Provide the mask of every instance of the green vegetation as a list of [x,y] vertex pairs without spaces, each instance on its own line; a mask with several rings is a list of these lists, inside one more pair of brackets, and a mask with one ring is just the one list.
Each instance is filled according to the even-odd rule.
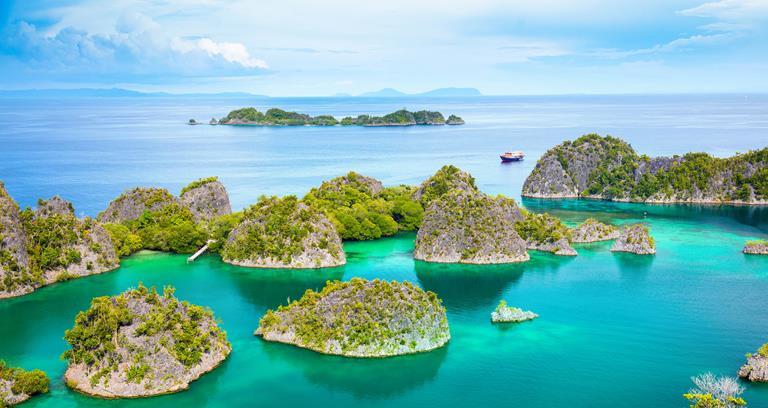
[[294,196],[287,196],[282,198],[261,196],[257,203],[246,209],[243,213],[243,221],[238,227],[238,233],[232,241],[226,243],[222,251],[222,256],[226,259],[232,260],[263,259],[269,258],[287,264],[291,262],[294,257],[304,252],[305,241],[312,233],[323,235],[318,241],[311,244],[316,248],[327,250],[335,257],[342,249],[330,244],[332,240],[332,229],[315,231],[316,225],[320,220],[321,214],[317,209],[302,203]]
[[218,181],[218,177],[214,176],[212,177],[202,178],[192,182],[183,188],[180,193],[180,196],[184,195],[188,191],[195,189],[204,185],[210,183]]
[[768,358],[768,343],[766,343],[759,348],[757,352],[760,355]]
[[479,191],[472,176],[462,171],[458,168],[452,165],[445,165],[432,176],[424,182],[416,193],[420,202],[424,208],[428,207],[429,203],[453,189],[457,189],[465,191]]
[[275,108],[270,109],[263,113],[251,107],[232,111],[225,117],[220,120],[220,124],[236,123],[243,123],[269,126],[280,125],[292,126],[303,125],[332,126],[339,123],[334,117],[327,115],[322,115],[315,117],[307,115]]
[[752,240],[747,242],[746,245],[748,247],[761,247],[765,246],[768,247],[768,240],[764,240],[760,239],[762,240]]
[[522,209],[523,219],[515,222],[515,229],[521,237],[526,240],[531,240],[538,243],[552,243],[563,239],[570,240],[571,236],[570,230],[557,218],[552,216],[547,213],[533,213]]
[[[48,392],[50,382],[45,373],[40,370],[27,371],[20,368],[14,368],[8,367],[4,361],[0,360],[0,379],[11,382],[11,392],[18,395],[21,394],[31,396]],[[4,407],[5,403],[2,395],[0,395],[0,407]]]
[[[443,305],[434,292],[426,292],[408,282],[390,282],[378,280],[368,281],[357,277],[348,282],[327,282],[325,287],[319,292],[307,290],[302,297],[286,306],[280,306],[277,311],[269,310],[261,319],[258,333],[284,333],[290,330],[294,332],[297,345],[324,352],[331,352],[329,345],[338,343],[341,354],[361,348],[371,351],[383,350],[398,346],[415,347],[415,343],[406,343],[406,339],[412,340],[415,332],[435,343],[448,334],[448,325]],[[404,325],[403,320],[411,323]]]
[[[309,115],[274,108],[261,112],[254,108],[249,107],[231,111],[228,115],[220,120],[220,124],[249,124],[267,126],[298,126],[303,125],[326,126],[342,125],[347,126],[353,125],[364,126],[399,126],[445,124],[445,119],[440,112],[429,111],[425,110],[414,112],[403,109],[382,116],[360,115],[356,117],[346,117],[339,121],[331,115],[321,115],[313,117]],[[456,115],[451,115],[454,121],[461,121]]]
[[181,253],[192,253],[207,241],[207,234],[200,224],[195,223],[191,211],[178,203],[174,202],[156,211],[146,210],[138,219],[126,221],[121,224],[105,224],[105,228],[109,233],[120,256],[128,255],[140,249],[148,249]]
[[[651,163],[650,157],[638,155],[630,145],[620,139],[609,136],[603,137],[596,134],[588,134],[572,142],[567,141],[550,150],[547,154],[555,155],[565,171],[575,180],[570,164],[590,157],[589,161],[596,160],[598,164],[589,174],[583,196],[598,196],[608,199],[628,199],[636,201],[643,201],[653,197],[685,199],[691,197],[698,191],[705,191],[718,195],[718,199],[749,201],[753,199],[763,200],[768,199],[768,148],[763,149],[722,159],[713,157],[706,153],[688,153],[682,156],[674,156],[652,173],[647,166]],[[751,176],[745,177],[748,167],[758,167]],[[640,175],[636,177],[636,172],[642,168]]]
[[[364,240],[375,239],[385,236],[390,236],[398,231],[415,230],[420,224],[423,217],[423,208],[411,198],[412,188],[405,186],[394,187],[381,190],[379,182],[350,171],[347,175],[324,182],[319,188],[314,188],[302,199],[305,203],[324,212],[334,224],[342,239]],[[379,184],[378,189],[372,187],[369,183]]]
[[[119,364],[123,362],[126,348],[133,359],[127,373],[128,381],[138,383],[151,371],[151,361],[144,361],[145,350],[136,348],[145,341],[136,339],[143,337],[153,337],[149,350],[155,350],[158,346],[163,347],[178,361],[188,368],[200,362],[204,353],[210,350],[213,340],[226,343],[226,334],[212,323],[215,319],[209,309],[176,300],[173,287],[165,287],[161,296],[154,287],[149,289],[140,284],[138,288],[129,290],[115,297],[102,297],[94,298],[89,309],[78,314],[73,328],[66,331],[64,338],[72,347],[62,355],[71,364],[85,364],[95,371],[90,380],[94,385],[106,380],[111,372],[116,371]],[[126,337],[130,331],[120,329],[126,326],[135,326],[132,342]],[[134,313],[130,310],[147,310],[143,313]]]

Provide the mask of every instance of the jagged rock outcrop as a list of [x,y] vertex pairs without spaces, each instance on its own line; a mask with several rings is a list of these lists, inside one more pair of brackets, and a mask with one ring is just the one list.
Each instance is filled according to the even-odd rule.
[[264,197],[256,204],[245,210],[243,221],[230,233],[222,252],[222,257],[225,262],[241,266],[267,268],[318,268],[339,266],[345,264],[346,260],[340,237],[334,226],[322,212],[301,202],[293,195],[282,198],[272,197]]
[[204,374],[216,368],[231,353],[231,347],[224,332],[218,327],[212,312],[205,308],[176,300],[172,288],[167,287],[162,295],[141,285],[136,289],[131,289],[117,296],[94,298],[89,309],[77,315],[74,327],[66,332],[65,339],[72,348],[63,354],[69,364],[64,377],[68,386],[86,394],[109,398],[136,398],[177,392],[188,388],[189,384]]
[[459,190],[453,190],[433,200],[426,211],[422,225],[417,234],[414,252],[414,259],[432,262],[482,264],[493,264],[519,262],[528,260],[529,256],[526,250],[526,243],[515,230],[515,222],[522,219],[522,214],[514,200],[503,197],[492,198],[478,192],[470,192]]
[[0,407],[12,406],[23,402],[35,395],[48,392],[50,382],[45,373],[40,370],[27,371],[19,368],[13,368],[6,366],[4,362],[0,359]]
[[650,236],[649,229],[645,225],[639,224],[634,224],[622,228],[618,237],[611,248],[611,251],[618,252],[628,252],[643,255],[656,254],[655,242],[654,239]]
[[63,216],[74,215],[74,208],[70,202],[63,199],[57,195],[48,200],[39,200],[35,212],[35,216],[45,216],[57,214]]
[[572,142],[567,141],[547,151],[539,160],[523,186],[523,196],[542,198],[572,198],[581,197],[619,201],[631,201],[653,203],[731,203],[768,204],[768,148],[722,159],[713,157],[705,153],[689,153],[682,156],[650,158],[638,155],[628,143],[616,138],[592,134],[583,136]]
[[755,354],[749,354],[747,358],[747,363],[741,367],[738,373],[738,376],[752,382],[768,382],[768,344],[764,344]]
[[27,250],[27,236],[20,216],[18,204],[8,195],[2,182],[0,182],[0,298],[16,296],[28,293],[34,290],[37,280],[32,276],[29,266],[29,258]]
[[413,199],[420,202],[424,208],[428,207],[431,201],[452,190],[456,190],[474,193],[479,191],[475,183],[475,179],[469,174],[452,165],[445,165],[433,175],[422,183],[418,189],[413,194]]
[[308,289],[302,298],[274,311],[268,311],[262,318],[255,334],[266,340],[291,344],[323,353],[355,357],[384,357],[429,351],[443,346],[451,339],[445,308],[434,293],[425,291],[407,282],[369,281],[354,277],[350,282],[330,282],[318,293]]
[[508,306],[506,301],[502,300],[497,307],[491,314],[491,321],[494,323],[516,323],[531,320],[539,317],[539,315],[530,311],[523,311],[522,309]]
[[182,189],[180,196],[180,200],[183,205],[190,209],[196,221],[205,220],[210,220],[219,216],[229,214],[232,212],[228,195],[225,187],[215,176],[195,181]]
[[758,255],[768,255],[768,240],[757,240],[755,241],[751,241],[747,242],[743,249],[743,253],[747,254]]
[[137,219],[146,211],[152,212],[161,210],[164,207],[175,203],[179,203],[179,200],[165,189],[159,188],[135,188],[125,192],[111,202],[105,211],[100,214],[97,218],[99,222],[108,223],[120,223]]
[[593,218],[589,218],[575,228],[571,229],[571,241],[575,243],[589,243],[617,239],[620,234],[619,228],[601,222]]
[[526,241],[527,249],[548,252],[562,256],[576,256],[577,252],[570,244],[570,231],[560,220],[546,213],[539,214],[526,211],[522,211],[522,218],[515,222],[515,228],[519,235]]

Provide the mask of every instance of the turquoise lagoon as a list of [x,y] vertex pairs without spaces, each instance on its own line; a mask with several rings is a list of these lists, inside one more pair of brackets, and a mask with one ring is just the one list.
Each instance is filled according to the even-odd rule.
[[[189,265],[183,255],[143,253],[125,259],[117,271],[49,286],[29,295],[0,302],[0,356],[12,365],[44,369],[52,379],[51,393],[30,400],[28,407],[264,406],[478,407],[499,406],[548,407],[683,407],[691,376],[708,371],[733,376],[749,353],[768,340],[768,257],[746,256],[739,251],[746,240],[767,235],[768,209],[748,207],[656,206],[571,200],[520,200],[530,210],[551,212],[573,225],[589,217],[618,224],[648,222],[658,245],[658,254],[649,257],[610,253],[610,243],[578,245],[579,257],[567,258],[532,251],[531,262],[498,266],[467,266],[428,264],[412,260],[413,232],[375,241],[345,243],[349,264],[336,269],[291,271],[246,269],[223,264],[216,255],[208,255]],[[494,99],[441,101],[441,111],[463,115],[469,124],[465,127],[402,129],[251,129],[180,125],[190,116],[202,119],[221,104],[165,100],[73,101],[57,104],[1,101],[0,142],[0,177],[23,205],[32,205],[36,198],[58,193],[74,201],[79,214],[94,215],[128,185],[154,184],[176,189],[191,178],[219,173],[240,209],[260,194],[302,194],[321,180],[352,169],[384,179],[387,184],[420,181],[445,162],[471,170],[484,190],[518,197],[522,182],[538,155],[553,144],[592,129],[624,136],[641,151],[659,155],[700,149],[726,155],[765,143],[766,103],[713,99],[692,101],[635,99]],[[58,357],[67,349],[62,334],[93,297],[118,293],[141,282],[147,285],[174,285],[180,298],[213,308],[234,347],[227,362],[182,393],[141,400],[98,400],[69,391],[61,378],[67,364]],[[357,277],[408,280],[440,295],[447,309],[453,339],[446,347],[429,353],[386,359],[364,360],[327,356],[286,345],[267,343],[252,335],[263,313],[333,279]],[[309,112],[385,111],[405,105],[406,101],[350,101],[329,99],[323,100],[268,102]],[[491,325],[490,312],[501,299],[541,314],[541,318],[519,325]],[[517,166],[499,166],[494,154],[517,145],[529,152],[529,160]],[[768,385],[746,384],[745,397],[752,407],[768,407]],[[60,123],[48,117],[73,119]],[[226,101],[234,107],[248,103]]]

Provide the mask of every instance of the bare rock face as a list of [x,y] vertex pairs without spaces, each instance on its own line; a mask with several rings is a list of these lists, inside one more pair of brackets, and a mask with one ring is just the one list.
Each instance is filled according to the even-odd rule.
[[650,235],[649,230],[645,225],[639,224],[633,224],[622,229],[619,236],[612,247],[610,251],[619,252],[628,252],[643,255],[656,254],[655,242]]
[[28,293],[34,290],[37,283],[30,272],[29,258],[27,250],[27,236],[20,215],[18,205],[8,194],[2,182],[0,182],[0,298],[12,297]]
[[768,344],[762,346],[760,350],[757,353],[748,355],[747,363],[741,367],[738,373],[738,376],[752,382],[768,382]]
[[469,174],[452,165],[445,165],[432,176],[423,182],[419,188],[413,194],[413,199],[420,202],[425,209],[433,200],[452,190],[456,190],[475,193],[479,191],[475,183],[475,179]]
[[430,262],[479,264],[494,264],[518,262],[529,260],[529,256],[526,250],[526,243],[515,230],[515,222],[522,218],[521,212],[514,200],[502,197],[492,198],[481,193],[453,190],[432,201],[425,214],[422,225],[417,234],[414,252],[414,259]]
[[497,307],[491,314],[491,321],[494,323],[517,323],[534,319],[540,316],[532,311],[523,311],[522,309],[508,306],[506,301],[502,300]]
[[312,268],[335,267],[345,264],[346,260],[340,236],[334,226],[322,212],[301,202],[294,195],[282,198],[272,197],[268,198],[264,197],[256,204],[245,211],[243,221],[230,233],[222,252],[222,257],[225,262],[240,266],[264,268]]
[[268,311],[261,320],[255,334],[266,340],[291,344],[323,353],[354,357],[385,357],[429,351],[443,346],[451,339],[445,309],[434,293],[425,291],[407,282],[369,281],[355,277],[350,282],[330,282],[318,293],[309,289],[301,299],[281,307],[276,311]]
[[579,197],[579,189],[578,184],[566,170],[563,165],[554,154],[547,153],[538,161],[536,166],[533,171],[524,182],[523,191],[523,196],[535,198],[574,198]]
[[600,222],[593,218],[589,218],[571,231],[571,241],[577,243],[589,243],[617,239],[620,234],[619,228]]
[[747,254],[758,255],[768,255],[768,240],[758,240],[756,241],[752,241],[748,242],[743,249],[743,253]]
[[196,221],[205,220],[210,220],[219,216],[230,214],[232,211],[228,195],[225,186],[214,177],[194,181],[182,190],[180,198],[182,204],[190,209]]
[[166,189],[156,188],[135,188],[125,192],[110,203],[107,209],[98,216],[98,221],[104,223],[120,223],[137,219],[146,211],[154,212],[159,210],[170,204],[179,203],[178,199],[171,194]]
[[218,366],[231,353],[231,347],[224,332],[218,327],[212,312],[202,307],[179,301],[174,297],[172,288],[166,288],[162,295],[141,285],[136,289],[131,289],[117,296],[94,298],[89,310],[77,314],[74,327],[66,332],[65,339],[72,347],[64,355],[69,364],[64,377],[68,386],[86,394],[108,398],[137,398],[177,392],[187,389],[190,383]]
[[48,200],[39,200],[38,205],[35,211],[35,216],[47,216],[57,214],[65,216],[68,215],[74,215],[74,208],[71,203],[61,198],[61,197],[57,195]]

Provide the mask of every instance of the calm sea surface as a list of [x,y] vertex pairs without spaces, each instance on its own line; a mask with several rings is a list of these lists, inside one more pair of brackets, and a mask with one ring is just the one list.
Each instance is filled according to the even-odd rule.
[[[747,239],[768,236],[768,209],[741,207],[656,206],[569,200],[557,201],[522,200],[526,208],[551,212],[572,225],[590,216],[618,224],[643,221],[649,224],[658,246],[657,256],[643,257],[610,253],[608,243],[575,246],[580,255],[574,259],[532,252],[532,261],[520,265],[475,267],[425,264],[412,260],[413,233],[370,242],[346,242],[349,263],[345,267],[319,271],[252,270],[224,264],[214,255],[189,265],[181,255],[143,253],[124,260],[120,270],[51,286],[20,298],[0,301],[0,357],[13,365],[46,370],[52,379],[52,393],[31,400],[29,407],[112,406],[224,406],[451,407],[684,407],[691,376],[708,371],[733,376],[749,353],[768,340],[768,257],[745,256],[739,251]],[[163,186],[174,192],[193,179],[217,174],[228,188],[235,208],[245,207],[263,194],[302,194],[326,179],[354,170],[392,184],[421,182],[443,164],[454,164],[472,173],[483,191],[518,197],[524,179],[546,148],[588,132],[621,136],[640,152],[658,156],[699,150],[722,156],[768,146],[768,96],[489,97],[465,99],[355,99],[337,98],[253,99],[116,98],[52,100],[0,99],[0,178],[22,206],[34,205],[38,198],[59,194],[74,203],[78,215],[95,215],[125,189],[135,186]],[[77,312],[88,307],[91,297],[118,293],[140,282],[149,285],[175,285],[179,297],[214,309],[235,348],[224,365],[178,394],[136,401],[104,401],[69,392],[61,378],[66,365],[58,356],[67,348],[62,338]],[[425,354],[378,360],[344,359],[262,341],[252,335],[262,313],[330,280],[356,277],[409,280],[437,293],[446,305],[453,338],[446,348]],[[189,118],[206,121],[240,106],[281,107],[313,114],[353,115],[425,108],[463,116],[468,125],[457,127],[367,128],[263,128],[184,125]],[[507,327],[490,325],[489,313],[501,299],[542,315],[533,322]],[[750,407],[768,407],[768,385],[745,384]],[[524,150],[528,156],[523,163],[500,165],[497,154],[506,150]]]

